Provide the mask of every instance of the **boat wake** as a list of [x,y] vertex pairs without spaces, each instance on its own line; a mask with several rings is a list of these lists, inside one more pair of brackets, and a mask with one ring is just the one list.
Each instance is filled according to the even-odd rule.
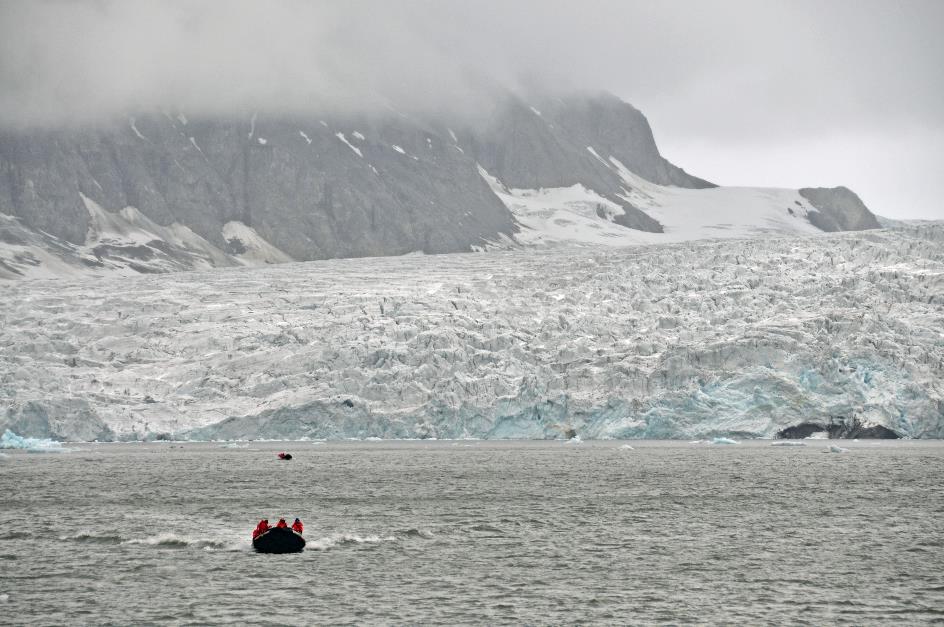
[[85,531],[72,535],[60,536],[59,540],[64,541],[98,544],[151,546],[161,548],[192,548],[208,550],[225,550],[232,551],[249,550],[250,544],[248,540],[242,541],[228,539],[197,537],[182,535],[170,532],[137,538],[129,538],[115,533],[97,533]]
[[326,550],[334,547],[346,545],[377,544],[387,542],[397,541],[395,536],[368,535],[359,535],[351,533],[335,533],[308,542],[305,548],[317,550]]

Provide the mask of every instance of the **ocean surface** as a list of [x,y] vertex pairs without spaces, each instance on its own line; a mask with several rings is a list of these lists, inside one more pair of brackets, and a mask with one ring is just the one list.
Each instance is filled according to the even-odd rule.
[[[378,442],[85,444],[61,455],[6,451],[0,461],[0,624],[30,624],[588,624],[863,624],[944,622],[944,441],[843,441],[846,453],[824,452],[830,442],[808,440],[803,447],[775,447],[765,440],[722,445],[645,441],[609,442]],[[309,545],[301,555],[263,555],[252,552],[249,534],[260,518],[302,517]],[[282,449],[295,455],[288,463],[275,458]]]

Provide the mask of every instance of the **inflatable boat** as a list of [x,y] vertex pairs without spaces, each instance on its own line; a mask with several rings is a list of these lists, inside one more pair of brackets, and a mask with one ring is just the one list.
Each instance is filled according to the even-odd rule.
[[256,551],[264,553],[284,553],[301,552],[304,548],[306,542],[302,535],[294,531],[290,528],[284,528],[272,527],[264,533],[253,539],[253,546]]

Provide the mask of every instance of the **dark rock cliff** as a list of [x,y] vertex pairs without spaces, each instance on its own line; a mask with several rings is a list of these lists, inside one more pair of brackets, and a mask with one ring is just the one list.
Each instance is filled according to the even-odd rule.
[[[478,171],[480,166],[511,188],[555,188],[581,184],[624,208],[613,221],[632,229],[661,233],[663,225],[627,201],[626,186],[613,160],[654,183],[691,188],[714,187],[711,183],[690,175],[661,157],[645,116],[630,105],[609,94],[539,98],[530,103],[508,94],[496,98],[493,110],[476,123],[444,119],[419,119],[389,111],[369,116],[289,116],[248,115],[237,118],[200,118],[168,113],[151,113],[80,129],[0,130],[0,246],[22,244],[0,259],[0,279],[21,276],[24,265],[98,268],[107,265],[151,272],[224,265],[348,257],[469,251],[514,236],[520,226]],[[874,228],[879,224],[852,191],[841,189],[802,191],[818,210],[810,218],[822,230]]]

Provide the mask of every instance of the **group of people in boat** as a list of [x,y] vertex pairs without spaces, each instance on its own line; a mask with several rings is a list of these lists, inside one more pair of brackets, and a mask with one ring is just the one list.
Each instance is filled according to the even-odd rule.
[[[271,529],[268,519],[262,519],[254,530],[252,536],[254,540]],[[291,528],[292,530],[301,535],[303,532],[304,527],[302,522],[299,518],[295,518]],[[274,528],[287,528],[289,526],[284,518],[280,518]]]

